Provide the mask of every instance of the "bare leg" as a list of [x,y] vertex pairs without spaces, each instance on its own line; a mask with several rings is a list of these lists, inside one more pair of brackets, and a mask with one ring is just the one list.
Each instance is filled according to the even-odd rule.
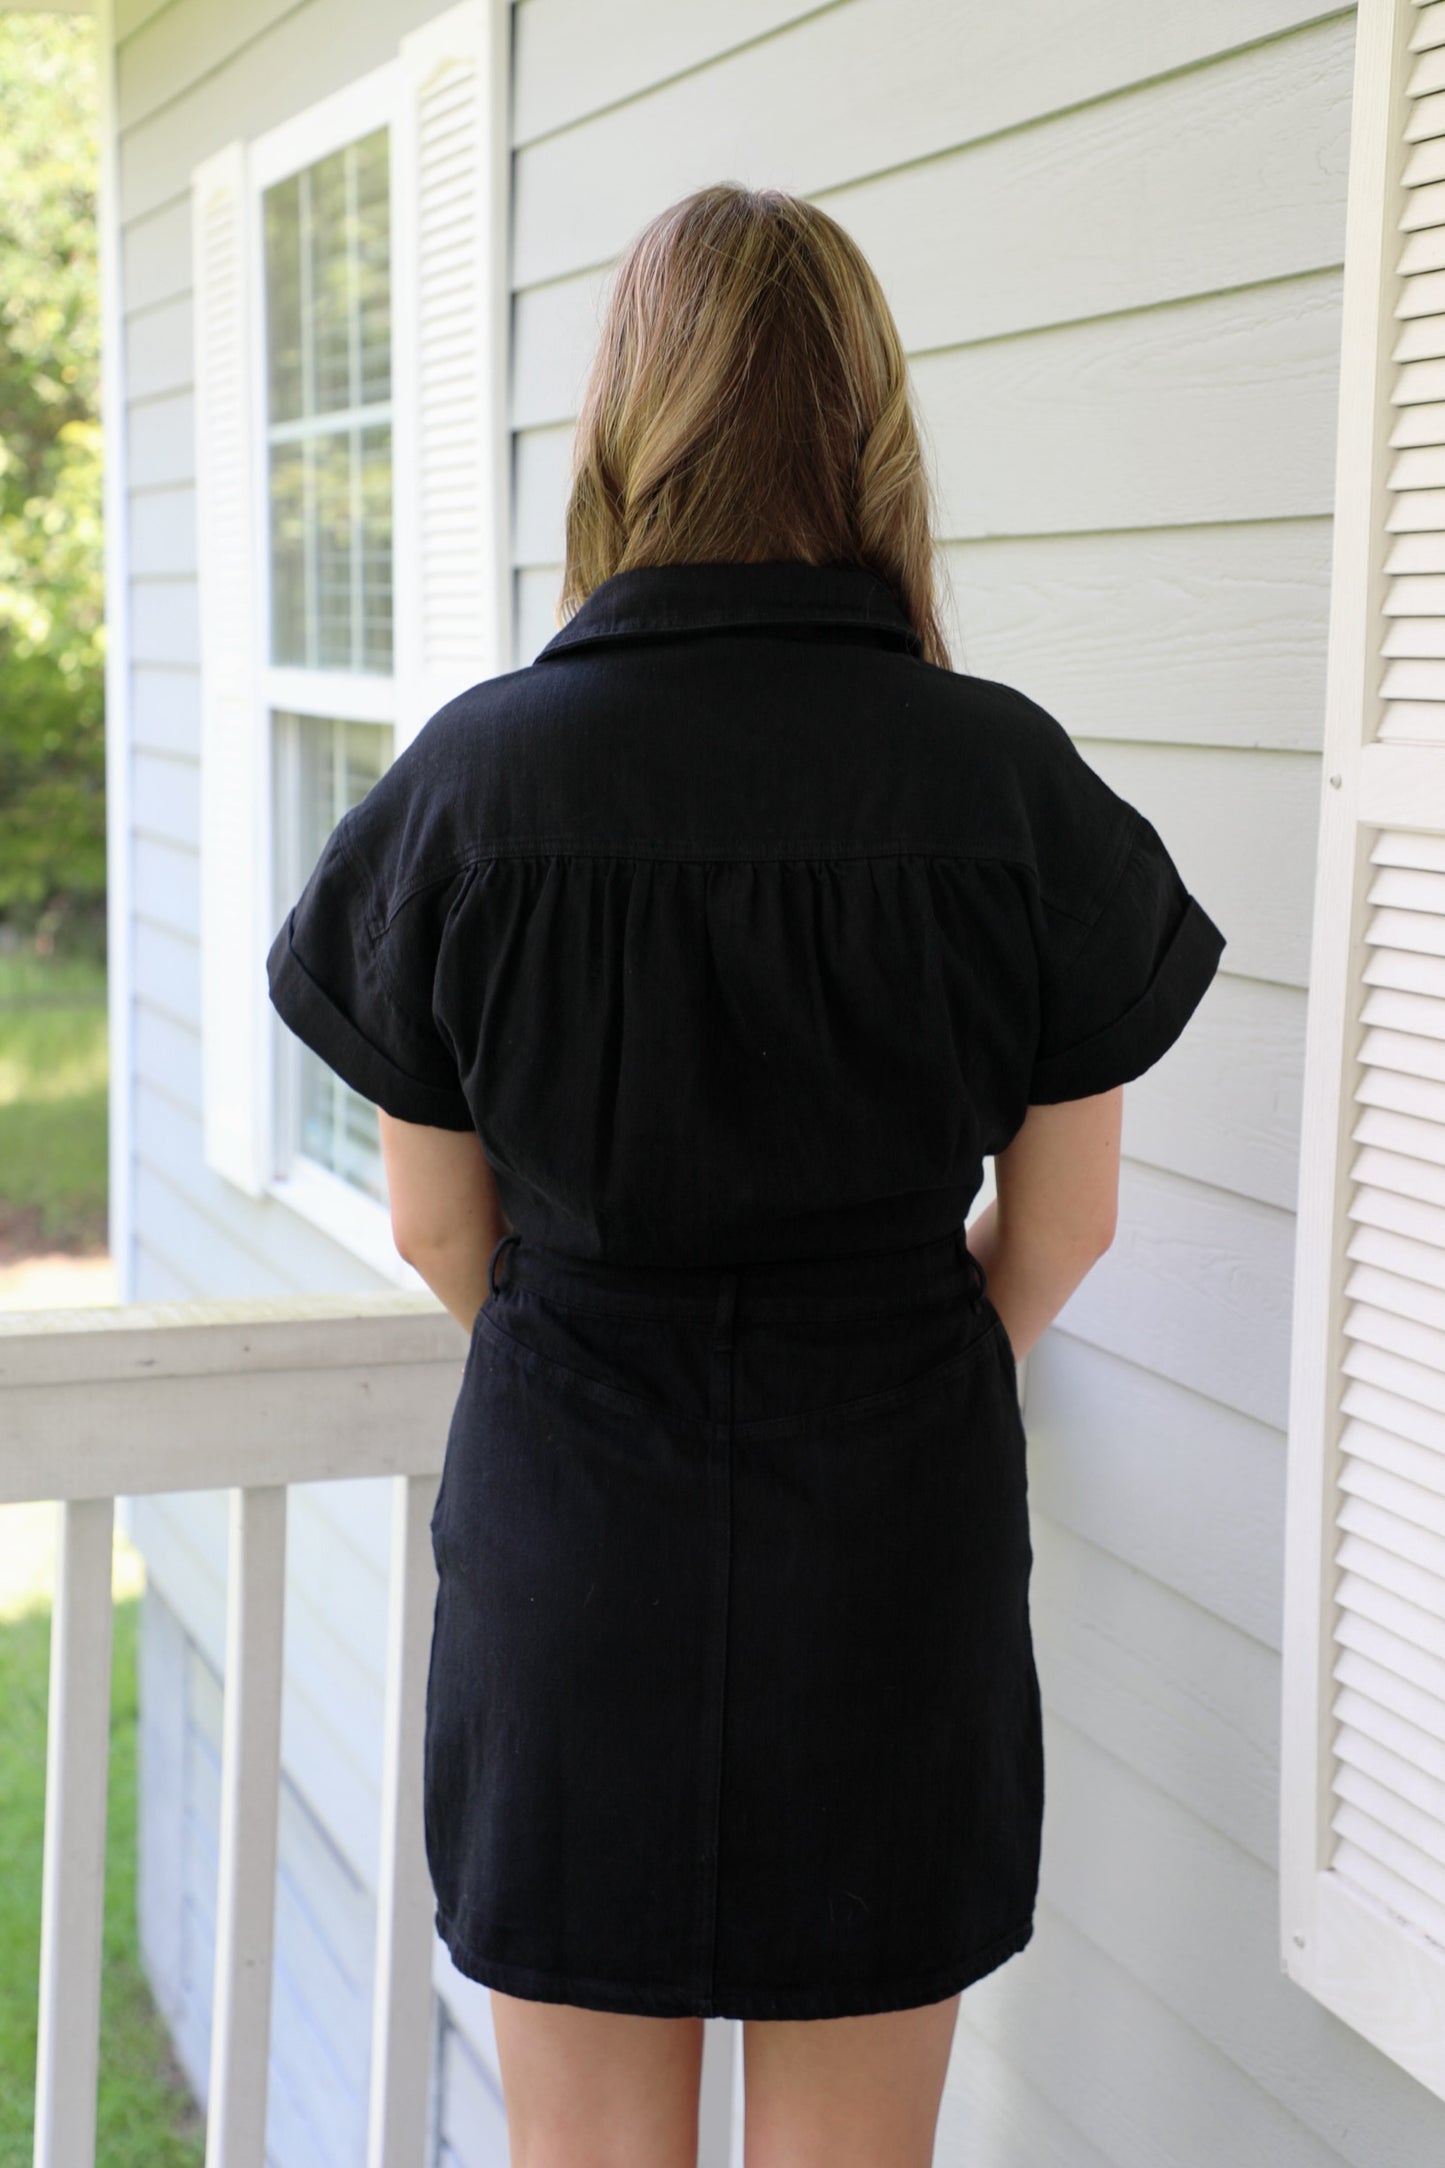
[[704,2020],[635,2016],[512,1997],[492,1988],[490,1994],[507,2113],[511,2168],[696,2168]]
[[931,2168],[937,2120],[954,2037],[960,1994],[909,2010],[857,2017],[803,2021],[744,2021],[745,2168]]

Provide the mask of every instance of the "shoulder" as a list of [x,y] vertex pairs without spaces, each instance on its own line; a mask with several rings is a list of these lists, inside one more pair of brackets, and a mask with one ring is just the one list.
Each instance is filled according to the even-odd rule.
[[[946,807],[949,820],[972,840],[980,855],[1008,859],[1032,880],[1043,904],[1068,916],[1091,920],[1124,865],[1138,819],[1133,807],[1099,774],[1057,714],[1014,684],[920,662],[910,665],[926,729],[934,731],[941,772],[954,776],[962,796]],[[963,747],[961,761],[943,763],[943,745]]]
[[909,668],[921,691],[923,703],[955,726],[963,724],[982,736],[988,750],[1008,772],[1045,784],[1070,775],[1084,759],[1069,732],[1053,712],[1013,683],[915,660]]
[[342,816],[335,835],[368,893],[373,919],[382,923],[416,892],[453,882],[485,856],[493,836],[499,785],[509,773],[508,745],[514,745],[528,705],[527,667],[479,681],[437,709],[399,751],[359,803]]
[[480,770],[483,774],[504,763],[510,744],[530,725],[540,708],[541,674],[531,663],[474,683],[441,706],[418,729],[399,758],[405,760],[415,785],[447,794]]
[[973,746],[993,763],[1000,780],[1047,781],[1081,758],[1066,728],[1051,711],[1014,684],[912,658],[889,658],[904,706],[922,727],[933,726]]

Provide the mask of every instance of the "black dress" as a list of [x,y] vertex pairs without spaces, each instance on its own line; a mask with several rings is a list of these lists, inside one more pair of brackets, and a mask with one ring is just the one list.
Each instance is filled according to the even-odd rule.
[[1175,1042],[1214,976],[1225,944],[1147,819],[1106,785],[1053,716],[1010,686],[929,665],[891,589],[864,568],[779,562],[636,568],[605,581],[529,666],[481,683],[439,710],[335,831],[267,958],[271,998],[287,1024],[357,1090],[400,1119],[479,1134],[510,1225],[474,1324],[432,1525],[439,1582],[427,1701],[424,1821],[440,1931],[459,1970],[508,1993],[641,2014],[807,2019],[908,2007],[950,1996],[1024,1947],[1033,1929],[1043,1812],[1042,1721],[1030,1633],[1027,1470],[1012,1348],[962,1233],[988,1157],[1009,1143],[1030,1104],[1093,1095],[1141,1074]]

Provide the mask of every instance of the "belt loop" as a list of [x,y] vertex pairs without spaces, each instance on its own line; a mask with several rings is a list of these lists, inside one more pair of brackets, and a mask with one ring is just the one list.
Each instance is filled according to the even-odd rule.
[[961,1223],[956,1232],[956,1240],[960,1261],[970,1275],[972,1296],[976,1307],[981,1306],[987,1288],[987,1274],[981,1262],[968,1246],[966,1229]]
[[518,1243],[521,1239],[520,1235],[514,1231],[504,1235],[495,1246],[490,1258],[488,1270],[488,1279],[490,1292],[495,1295],[499,1290],[496,1275],[497,1260],[503,1250],[509,1245]]

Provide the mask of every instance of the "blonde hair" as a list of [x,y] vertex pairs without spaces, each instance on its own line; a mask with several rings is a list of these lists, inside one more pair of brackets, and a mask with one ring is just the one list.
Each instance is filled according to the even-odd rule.
[[560,623],[606,578],[628,568],[674,563],[788,560],[861,564],[887,583],[922,641],[924,660],[951,667],[936,600],[932,489],[912,408],[904,348],[882,288],[858,245],[835,220],[797,195],[718,182],[659,213],[633,240],[616,273],[574,438]]

